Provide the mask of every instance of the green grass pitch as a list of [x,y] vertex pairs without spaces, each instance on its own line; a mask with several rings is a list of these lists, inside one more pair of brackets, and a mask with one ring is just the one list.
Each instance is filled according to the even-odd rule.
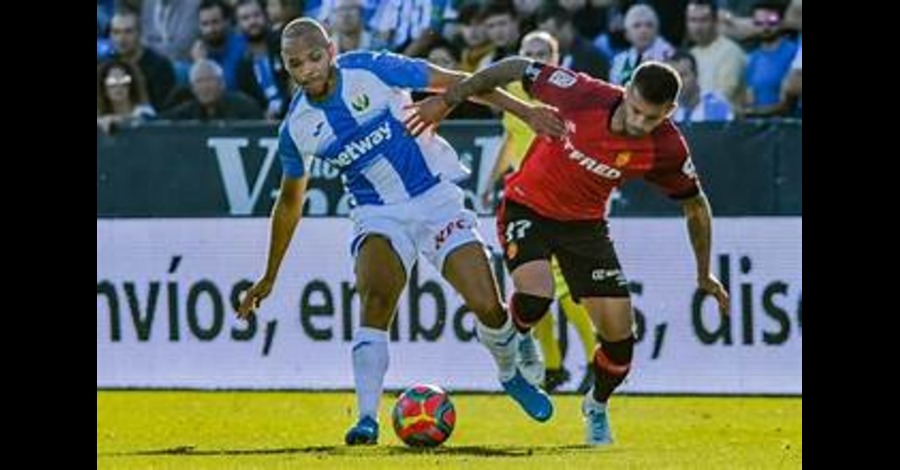
[[451,394],[457,413],[457,425],[450,439],[438,449],[422,451],[405,447],[394,434],[389,420],[394,395],[385,395],[380,412],[381,434],[378,447],[352,448],[343,445],[343,435],[354,419],[355,399],[351,393],[139,391],[97,391],[97,468],[209,469],[252,468],[312,469],[341,468],[361,470],[439,468],[529,469],[602,468],[762,468],[802,468],[802,398],[614,396],[610,407],[615,444],[599,449],[584,447],[579,395],[554,395],[555,413],[549,422],[542,424],[532,421],[505,395]]

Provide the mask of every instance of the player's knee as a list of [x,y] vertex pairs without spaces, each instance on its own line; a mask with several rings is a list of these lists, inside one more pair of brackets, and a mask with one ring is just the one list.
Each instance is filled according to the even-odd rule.
[[552,299],[547,297],[537,296],[525,293],[515,292],[512,297],[511,306],[511,312],[517,325],[521,327],[531,327],[539,322],[547,312],[552,303]]
[[615,377],[623,377],[628,374],[632,362],[635,339],[633,335],[631,335],[622,340],[611,342],[598,338],[600,342],[596,347],[594,353],[593,363],[596,370]]

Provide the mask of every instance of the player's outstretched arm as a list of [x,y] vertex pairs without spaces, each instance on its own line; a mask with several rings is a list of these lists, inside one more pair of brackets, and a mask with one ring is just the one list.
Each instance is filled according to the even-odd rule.
[[701,190],[697,195],[683,200],[682,206],[686,220],[691,243],[696,258],[698,282],[699,287],[715,297],[719,305],[720,311],[724,316],[730,312],[730,300],[729,295],[719,280],[710,272],[712,217],[710,205],[705,193]]
[[489,66],[448,87],[443,97],[446,104],[451,108],[472,96],[480,95],[490,91],[497,87],[501,87],[517,80],[521,80],[525,71],[532,61],[522,57],[508,57]]
[[247,319],[259,306],[261,301],[270,294],[283,259],[302,214],[302,210],[308,179],[308,174],[298,178],[292,178],[285,175],[282,179],[280,193],[271,213],[270,239],[266,270],[264,275],[247,291],[238,309],[238,318]]
[[[529,104],[497,87],[520,79],[531,60],[520,58],[506,58],[473,75],[429,65],[429,89],[433,91],[445,91],[444,95],[430,97],[405,107],[412,111],[405,121],[407,128],[414,137],[439,122],[457,105],[467,99],[484,104],[489,104],[514,114],[528,124],[539,134],[558,137],[565,133],[565,123],[556,113],[554,108],[541,104]],[[452,92],[454,97],[448,98]]]

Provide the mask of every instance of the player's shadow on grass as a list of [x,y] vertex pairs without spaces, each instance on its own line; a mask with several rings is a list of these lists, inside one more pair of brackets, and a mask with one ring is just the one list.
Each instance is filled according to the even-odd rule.
[[585,450],[590,448],[584,445],[575,445],[544,447],[512,446],[454,446],[450,445],[431,449],[427,448],[414,448],[399,446],[386,447],[385,450],[390,454],[396,454],[409,455],[413,454],[436,455],[457,455],[487,457],[528,457],[534,455],[560,453],[568,453],[574,450]]
[[98,453],[98,458],[106,457],[153,456],[229,456],[252,455],[302,454],[349,455],[370,452],[391,455],[456,455],[486,457],[526,457],[539,454],[569,453],[580,450],[589,450],[590,446],[578,445],[543,447],[509,446],[448,446],[431,449],[398,446],[354,447],[342,446],[319,446],[249,449],[207,449],[199,450],[192,446],[179,446],[170,448],[150,450],[140,450],[128,452],[116,452]]
[[170,448],[149,450],[142,450],[127,452],[118,452],[98,453],[98,457],[154,456],[216,456],[239,455],[262,455],[285,454],[333,454],[342,446],[315,446],[288,448],[235,449],[207,449],[199,450],[192,446],[179,446]]

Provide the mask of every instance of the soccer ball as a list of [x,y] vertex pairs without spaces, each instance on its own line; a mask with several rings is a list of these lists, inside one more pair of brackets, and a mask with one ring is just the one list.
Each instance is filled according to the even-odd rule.
[[447,393],[438,386],[427,384],[416,384],[405,390],[399,397],[393,408],[392,416],[394,429],[397,435],[403,442],[412,447],[437,447],[449,438],[455,426],[456,415],[454,407]]

